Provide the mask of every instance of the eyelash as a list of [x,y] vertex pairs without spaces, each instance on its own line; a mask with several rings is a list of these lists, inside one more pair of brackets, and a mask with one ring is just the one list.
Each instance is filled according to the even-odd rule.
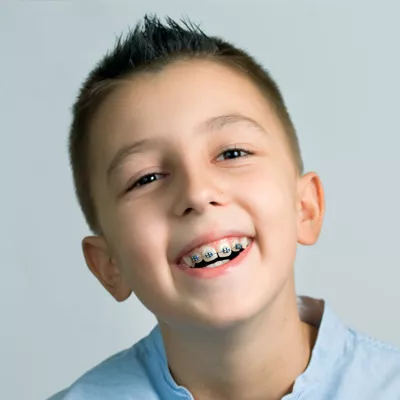
[[229,152],[242,152],[247,154],[237,157],[231,158],[230,160],[238,158],[244,158],[254,154],[254,153],[247,149],[243,148],[235,147],[231,147],[233,148],[228,148],[221,153],[219,157],[217,157],[217,159],[222,155]]
[[[165,176],[168,174],[153,172],[142,176],[136,180],[133,184],[128,187],[127,192],[128,192],[135,189],[140,189],[140,188],[149,184],[159,179],[151,179],[149,182],[141,183],[141,181],[146,180],[152,177],[157,176]],[[217,160],[222,155],[230,152],[235,153],[233,152],[240,153],[245,153],[245,154],[237,157],[233,157],[222,161],[226,161],[233,160],[237,158],[244,158],[254,154],[254,153],[249,150],[244,148],[233,147],[225,150],[217,157]]]

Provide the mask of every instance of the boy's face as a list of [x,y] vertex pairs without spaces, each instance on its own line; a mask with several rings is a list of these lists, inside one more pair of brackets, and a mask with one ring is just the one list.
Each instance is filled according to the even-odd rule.
[[[281,293],[292,290],[293,267],[297,243],[312,244],[318,237],[323,215],[323,195],[318,177],[314,173],[299,177],[282,126],[265,99],[248,79],[224,66],[205,61],[172,64],[160,72],[140,75],[120,86],[103,104],[93,122],[91,132],[92,166],[92,191],[104,237],[85,237],[83,244],[86,259],[90,268],[117,300],[124,300],[132,291],[161,320],[170,324],[224,326],[249,318],[264,308]],[[249,245],[236,259],[217,268],[195,269],[186,266],[183,257],[190,263],[191,256],[203,256],[210,251],[223,252],[224,247],[233,247],[239,242],[246,247],[246,239]],[[201,246],[211,242],[210,248]]]

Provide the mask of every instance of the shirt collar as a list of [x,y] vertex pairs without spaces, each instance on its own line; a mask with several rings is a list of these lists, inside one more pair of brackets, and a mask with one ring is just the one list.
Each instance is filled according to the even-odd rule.
[[340,320],[333,312],[326,301],[305,296],[299,296],[297,301],[300,317],[302,321],[318,328],[318,333],[308,366],[304,372],[296,379],[292,393],[302,392],[305,388],[325,380],[335,367],[336,363],[341,360],[345,350],[346,338],[348,333],[347,329]]
[[[309,386],[313,386],[320,381],[324,381],[334,368],[336,363],[341,359],[345,350],[346,337],[348,330],[330,308],[326,301],[305,296],[297,296],[297,302],[300,318],[303,322],[310,324],[318,329],[318,335],[311,356],[310,361],[306,369],[295,381],[292,393],[287,396],[291,396],[303,391]],[[186,389],[176,384],[169,371],[164,344],[158,324],[152,331],[149,336],[150,342],[156,350],[158,356],[157,366],[152,366],[157,369],[152,372],[158,375],[161,372],[165,379],[165,381],[172,390],[182,398],[186,397],[188,393]]]

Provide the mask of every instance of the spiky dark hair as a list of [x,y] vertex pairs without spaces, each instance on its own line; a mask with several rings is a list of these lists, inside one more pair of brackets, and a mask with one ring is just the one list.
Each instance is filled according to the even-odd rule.
[[104,100],[123,79],[144,72],[157,72],[173,62],[184,59],[208,59],[233,68],[249,78],[259,89],[270,103],[283,124],[299,173],[303,173],[303,164],[296,133],[278,86],[266,70],[253,59],[248,53],[217,37],[208,36],[196,25],[186,18],[179,23],[168,17],[163,24],[157,16],[145,16],[143,20],[125,35],[118,38],[113,49],[105,55],[90,73],[84,82],[72,110],[73,117],[69,137],[69,153],[76,194],[87,223],[93,233],[102,234],[91,189],[89,161],[90,153],[88,132],[92,118]]
[[187,19],[182,20],[182,26],[167,16],[166,24],[162,24],[160,20],[156,17],[145,16],[143,22],[138,24],[135,29],[129,32],[125,38],[120,36],[112,52],[107,55],[100,64],[97,71],[104,79],[114,79],[122,75],[129,74],[135,69],[145,67],[146,69],[156,61],[162,61],[167,62],[171,56],[177,56],[200,54],[212,54],[218,51],[218,45],[213,39],[206,36],[200,28]]

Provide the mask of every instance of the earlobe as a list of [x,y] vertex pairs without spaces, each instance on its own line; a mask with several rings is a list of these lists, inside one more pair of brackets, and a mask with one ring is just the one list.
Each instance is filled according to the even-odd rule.
[[100,236],[91,236],[83,239],[82,246],[84,257],[87,265],[90,270],[100,282],[103,286],[117,301],[121,302],[127,299],[131,295],[131,290],[125,280],[114,260],[112,258],[107,244],[104,238]]
[[323,219],[325,211],[325,206],[324,193],[322,183],[319,177],[316,173],[308,173],[300,178],[299,185],[299,207],[298,230],[298,243],[305,245],[310,245],[315,244],[319,236],[322,226]]

